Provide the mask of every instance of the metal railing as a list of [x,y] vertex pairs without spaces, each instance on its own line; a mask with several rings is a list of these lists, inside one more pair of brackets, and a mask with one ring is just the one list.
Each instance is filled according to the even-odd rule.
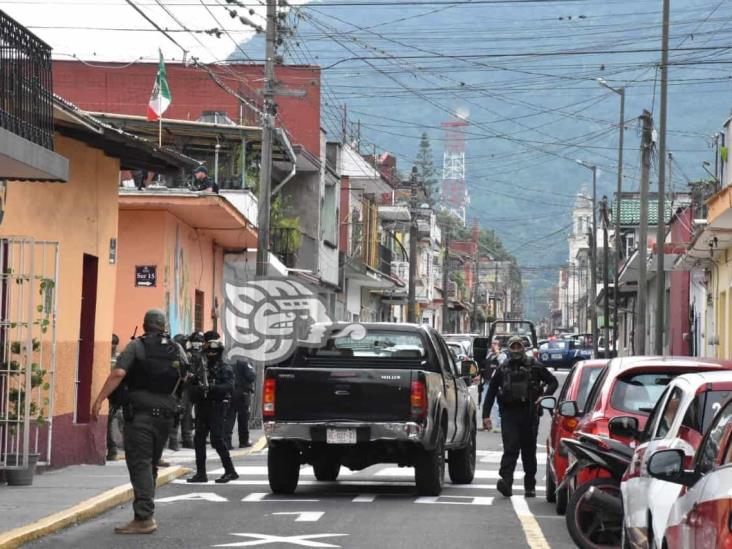
[[53,108],[51,58],[51,48],[24,27],[0,10],[0,127],[53,151]]
[[298,229],[292,228],[278,228],[274,227],[270,229],[270,251],[288,268],[295,268],[297,260],[298,252],[302,243],[302,234]]
[[391,249],[381,244],[379,246],[379,271],[387,276],[391,276],[391,270],[393,258],[393,253]]

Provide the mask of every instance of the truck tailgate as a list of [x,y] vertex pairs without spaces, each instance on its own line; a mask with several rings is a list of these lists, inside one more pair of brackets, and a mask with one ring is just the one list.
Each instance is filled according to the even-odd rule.
[[337,368],[268,368],[267,378],[274,378],[276,382],[275,419],[281,421],[343,420],[348,421],[407,421],[410,416],[410,396],[412,376],[417,375],[416,371],[400,369],[383,369],[373,370]]

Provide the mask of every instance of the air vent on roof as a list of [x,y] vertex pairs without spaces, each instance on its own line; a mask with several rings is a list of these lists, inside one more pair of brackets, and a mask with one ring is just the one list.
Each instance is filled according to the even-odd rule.
[[211,123],[221,125],[236,125],[235,122],[230,119],[226,112],[220,111],[203,111],[202,115],[198,119],[199,122]]

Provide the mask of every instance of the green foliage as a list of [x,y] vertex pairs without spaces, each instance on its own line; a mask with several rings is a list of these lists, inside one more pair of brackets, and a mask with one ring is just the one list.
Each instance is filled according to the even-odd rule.
[[424,132],[421,137],[420,143],[415,162],[416,167],[419,180],[423,183],[430,204],[434,204],[438,197],[438,181],[434,164],[434,158],[428,134]]

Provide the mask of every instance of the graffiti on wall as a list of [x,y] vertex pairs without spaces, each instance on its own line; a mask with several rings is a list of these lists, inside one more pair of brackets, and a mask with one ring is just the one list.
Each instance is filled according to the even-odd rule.
[[180,225],[176,225],[175,244],[173,248],[168,250],[165,270],[166,308],[171,335],[182,334],[190,334],[193,329],[193,316],[189,273],[188,266],[185,260],[185,251],[181,241]]

